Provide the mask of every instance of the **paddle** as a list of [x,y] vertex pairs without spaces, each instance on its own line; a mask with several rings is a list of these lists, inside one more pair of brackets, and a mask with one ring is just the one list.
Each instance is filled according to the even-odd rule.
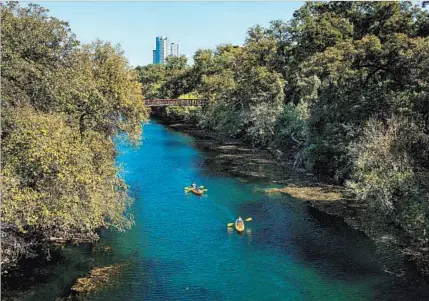
[[[243,221],[248,222],[252,221],[252,219],[253,218],[249,217]],[[228,227],[232,227],[235,223],[228,223],[227,225]]]
[[[209,189],[205,189],[204,186],[200,186],[199,189],[200,191],[207,192],[208,190]],[[187,192],[193,188],[189,187],[184,187],[185,191],[186,192]]]
[[[199,189],[204,189],[204,186],[199,186]],[[185,189],[191,189],[191,187],[185,187]]]

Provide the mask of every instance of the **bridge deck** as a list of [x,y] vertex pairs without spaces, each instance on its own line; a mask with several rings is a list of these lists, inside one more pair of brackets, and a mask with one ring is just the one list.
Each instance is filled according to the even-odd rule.
[[155,106],[199,106],[203,105],[204,101],[203,99],[145,99],[144,101],[146,106],[152,107]]

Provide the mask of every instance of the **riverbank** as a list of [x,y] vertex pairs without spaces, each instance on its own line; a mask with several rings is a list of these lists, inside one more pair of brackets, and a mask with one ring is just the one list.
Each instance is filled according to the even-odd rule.
[[[303,192],[302,187],[275,183],[252,176],[230,174],[223,158],[231,147],[222,147],[223,151],[203,151],[199,146],[199,140],[211,143],[210,139],[197,139],[169,128],[154,120],[145,125],[143,143],[137,147],[121,141],[117,142],[117,164],[123,166],[124,181],[130,186],[130,192],[136,201],[130,209],[136,223],[128,232],[118,232],[113,229],[100,233],[100,241],[93,245],[65,246],[61,251],[61,260],[45,267],[44,277],[36,276],[31,284],[23,278],[17,279],[21,284],[5,300],[35,301],[40,300],[143,300],[216,300],[231,301],[241,298],[247,300],[336,300],[429,300],[429,282],[403,261],[396,248],[377,246],[366,235],[347,226],[342,219],[325,214],[298,199]],[[243,236],[228,230],[227,223],[232,222],[237,215],[252,217],[253,221],[247,224]],[[199,198],[182,190],[192,179],[208,188],[208,193]],[[250,163],[248,173],[257,171],[268,179],[275,179],[276,175],[269,172],[271,164],[260,164],[260,170]],[[336,203],[340,194],[332,190],[324,199]],[[318,200],[323,189],[312,188],[312,198]],[[163,190],[153,189],[154,182]],[[284,195],[279,189],[296,196]],[[268,187],[273,194],[264,193]],[[255,159],[248,155],[247,160]]]
[[327,214],[338,217],[354,229],[362,232],[373,240],[375,244],[398,248],[403,256],[404,261],[410,263],[423,276],[429,276],[429,249],[414,245],[394,224],[389,225],[376,219],[368,213],[366,205],[359,202],[343,186],[333,185],[304,170],[298,170],[294,169],[292,160],[285,158],[292,157],[274,149],[254,149],[244,142],[236,139],[225,137],[218,133],[210,132],[200,129],[194,124],[162,117],[156,119],[162,124],[176,131],[187,134],[195,138],[195,147],[207,153],[206,166],[217,172],[232,174],[244,182],[261,179],[271,182],[276,187],[269,187],[265,188],[265,193],[285,193],[297,199],[307,202],[309,206]]

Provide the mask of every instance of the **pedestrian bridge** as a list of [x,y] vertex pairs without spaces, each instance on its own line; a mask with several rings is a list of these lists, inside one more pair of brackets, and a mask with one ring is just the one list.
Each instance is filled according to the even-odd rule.
[[203,99],[145,99],[144,101],[146,106],[152,107],[173,106],[201,106],[205,103]]

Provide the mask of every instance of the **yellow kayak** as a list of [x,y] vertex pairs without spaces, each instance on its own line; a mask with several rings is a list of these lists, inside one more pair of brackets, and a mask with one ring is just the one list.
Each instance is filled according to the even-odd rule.
[[244,223],[243,221],[240,226],[236,220],[235,225],[235,230],[236,228],[237,232],[241,233],[244,232],[245,228]]
[[191,188],[190,191],[191,191],[195,194],[201,196],[203,193],[203,191],[194,189],[195,188]]

